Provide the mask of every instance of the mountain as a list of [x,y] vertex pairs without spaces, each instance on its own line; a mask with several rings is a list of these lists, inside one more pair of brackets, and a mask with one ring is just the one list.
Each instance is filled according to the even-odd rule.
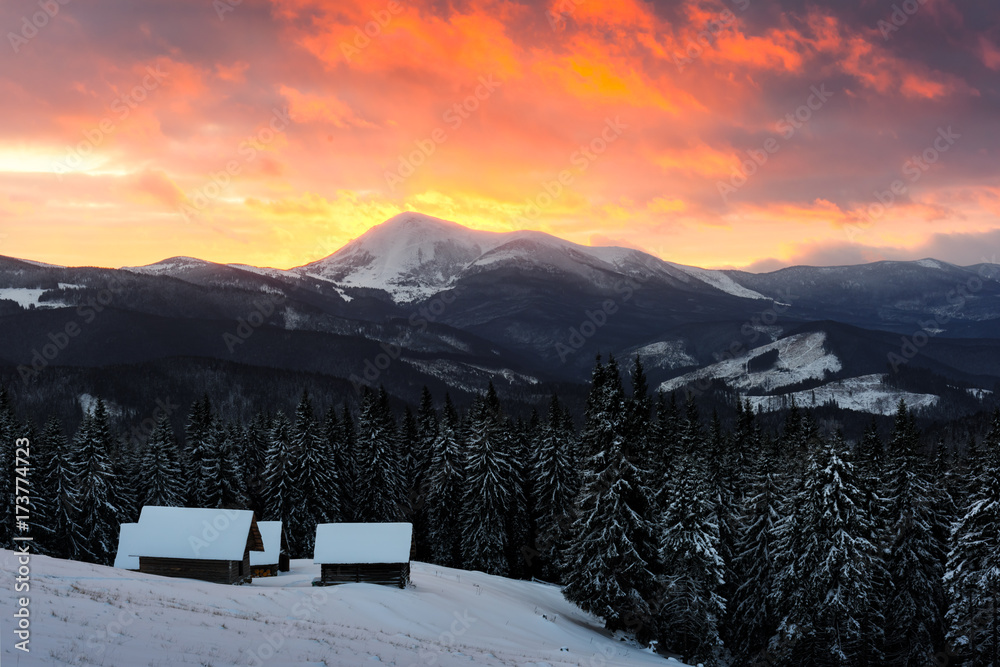
[[[66,383],[72,378],[73,394],[99,395],[100,378],[113,373],[125,404],[148,392],[126,389],[152,371],[167,388],[172,363],[185,378],[233,376],[248,393],[239,410],[270,400],[254,386],[283,387],[311,373],[324,380],[336,403],[368,386],[384,385],[399,400],[415,403],[424,384],[467,397],[494,380],[507,399],[534,404],[556,387],[573,394],[587,381],[596,353],[643,357],[651,384],[668,389],[715,380],[749,396],[776,396],[814,390],[833,381],[831,396],[849,383],[871,388],[871,377],[892,373],[895,390],[941,397],[952,391],[993,390],[1000,376],[1000,267],[988,263],[964,268],[933,260],[836,267],[792,267],[763,274],[682,266],[630,248],[581,246],[538,231],[484,232],[416,213],[403,213],[375,227],[326,258],[288,270],[174,257],[147,266],[112,269],[55,266],[0,256],[0,378],[29,386],[39,408],[67,402]],[[789,354],[806,347],[818,355],[815,370]],[[259,373],[270,373],[274,382],[260,383]],[[141,404],[122,408],[142,412]]]
[[473,230],[451,222],[416,213],[402,213],[373,228],[329,257],[292,270],[296,274],[324,279],[346,287],[359,287],[383,290],[399,302],[420,301],[455,286],[464,279],[504,267],[547,272],[554,276],[571,277],[594,284],[600,284],[611,277],[646,279],[653,275],[682,284],[696,282],[747,298],[767,298],[738,285],[724,274],[672,264],[636,250],[621,248],[596,248],[578,245],[538,231],[493,232]]

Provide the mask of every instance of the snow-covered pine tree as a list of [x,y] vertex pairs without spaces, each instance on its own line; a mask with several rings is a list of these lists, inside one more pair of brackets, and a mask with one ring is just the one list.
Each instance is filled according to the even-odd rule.
[[329,520],[333,522],[345,521],[345,513],[344,509],[346,502],[343,491],[345,479],[348,475],[346,461],[348,452],[344,452],[343,425],[338,417],[335,406],[330,406],[323,424],[322,435],[329,460],[329,468],[333,486],[331,493],[332,500],[328,508]]
[[783,487],[779,482],[768,452],[761,450],[752,460],[749,492],[743,503],[741,526],[735,552],[733,568],[736,589],[727,604],[732,625],[732,643],[728,647],[735,659],[736,664],[760,664],[767,653],[768,642],[776,632],[780,618],[772,595],[775,590],[775,537],[782,518],[781,512],[785,502]]
[[528,572],[528,561],[525,557],[524,549],[531,543],[532,537],[529,502],[530,484],[527,478],[530,473],[532,452],[530,440],[523,419],[514,424],[508,419],[503,418],[503,411],[493,383],[489,382],[486,396],[486,406],[490,412],[500,416],[499,423],[500,442],[510,462],[510,471],[507,484],[511,495],[511,503],[504,526],[506,537],[506,554],[508,565],[508,576],[515,578],[525,578]]
[[649,461],[653,438],[651,417],[652,409],[652,402],[649,392],[648,383],[640,356],[636,355],[630,375],[632,393],[626,401],[626,412],[624,422],[625,431],[624,435],[631,451],[637,456]]
[[342,521],[352,521],[357,520],[357,504],[355,490],[357,486],[358,472],[357,465],[358,457],[357,432],[354,419],[345,401],[341,408],[339,444],[333,449],[333,456],[338,476],[339,489],[341,502],[340,512]]
[[404,518],[413,525],[413,537],[414,547],[424,550],[425,530],[422,519],[418,516],[421,511],[421,492],[418,478],[423,475],[418,470],[422,463],[422,456],[417,419],[409,405],[405,408],[397,442],[400,448],[401,486],[401,511]]
[[247,427],[242,441],[243,445],[244,479],[246,490],[248,507],[255,512],[256,516],[262,519],[265,515],[264,476],[270,426],[267,419],[263,413],[257,413]]
[[431,460],[427,471],[426,488],[426,502],[428,513],[428,540],[431,548],[433,563],[456,568],[462,564],[460,510],[463,492],[464,464],[464,446],[461,440],[459,419],[450,397],[447,393],[439,429],[432,446]]
[[192,405],[186,430],[186,448],[188,467],[187,473],[188,489],[188,502],[190,506],[216,508],[221,506],[222,495],[221,482],[221,463],[219,457],[219,445],[210,398],[206,395],[200,400],[195,401]]
[[147,442],[141,459],[139,473],[139,506],[183,506],[186,498],[186,490],[179,461],[179,453],[171,424],[166,416],[160,416]]
[[31,444],[30,459],[32,464],[28,474],[31,501],[30,518],[31,531],[36,553],[53,556],[52,529],[55,508],[54,503],[54,494],[49,486],[50,472],[54,463],[55,447],[59,446],[57,441],[61,434],[61,428],[57,419],[50,417],[41,434],[37,434],[32,423],[27,424],[28,429],[24,434]]
[[886,614],[886,664],[908,667],[926,664],[928,657],[944,649],[944,618],[945,608],[943,580],[947,544],[941,541],[944,526],[948,525],[950,517],[937,514],[941,508],[938,490],[932,480],[928,464],[914,451],[896,451],[889,466],[887,519],[887,567],[889,579],[884,607]]
[[[515,472],[502,414],[495,394],[478,397],[473,406],[463,466],[464,480],[462,510],[460,515],[462,531],[462,550],[464,567],[506,577],[510,571],[511,548],[508,518],[517,512],[516,485]],[[514,545],[519,555],[520,545]]]
[[269,436],[269,444],[266,456],[266,464],[263,482],[265,490],[264,496],[266,500],[264,516],[266,520],[278,520],[287,522],[297,501],[297,492],[299,481],[297,477],[298,466],[292,450],[292,426],[287,416],[279,411],[272,420]]
[[85,538],[77,498],[76,473],[73,457],[73,451],[62,430],[62,424],[53,416],[46,424],[42,436],[51,453],[46,470],[46,489],[50,496],[52,508],[48,553],[54,557],[70,559],[82,559],[82,543]]
[[929,464],[916,450],[919,436],[904,403],[900,401],[890,453],[881,483],[888,488],[885,516],[886,540],[885,556],[888,575],[884,608],[886,612],[885,648],[887,664],[905,667],[925,664],[928,658],[944,648],[944,622],[945,606],[943,582],[947,543],[941,540],[951,517],[938,514],[942,508],[940,494],[933,481]]
[[584,453],[582,487],[578,501],[578,516],[572,524],[564,568],[567,584],[563,591],[565,597],[585,610],[601,617],[609,630],[635,631],[642,640],[652,639],[656,634],[654,611],[651,600],[657,597],[657,584],[654,573],[657,566],[658,551],[652,518],[654,512],[653,495],[648,485],[649,472],[634,459],[625,440],[623,423],[625,398],[616,362],[611,357],[606,367],[598,357],[593,374],[580,450]]
[[575,502],[580,486],[579,472],[574,455],[572,440],[564,428],[562,406],[554,392],[550,401],[547,422],[539,437],[532,471],[537,531],[535,547],[539,560],[538,572],[547,581],[563,581],[559,557],[566,549],[567,533],[575,516]]
[[357,520],[367,522],[385,522],[398,521],[404,518],[404,509],[402,465],[399,449],[395,422],[388,405],[388,396],[383,387],[378,393],[366,388],[362,398],[361,414],[359,418],[356,451],[356,506]]
[[866,489],[860,488],[853,466],[843,457],[846,446],[839,437],[829,441],[813,440],[806,470],[789,510],[779,526],[774,548],[779,569],[776,581],[776,603],[785,613],[770,644],[770,657],[781,664],[838,667],[882,664],[874,648],[881,645],[881,627],[868,627],[868,620],[877,616],[878,605],[876,581],[883,566],[876,546],[873,542],[874,528],[865,508]]
[[973,480],[970,497],[952,531],[952,540],[944,579],[949,601],[947,616],[947,639],[952,651],[963,659],[962,665],[993,667],[1000,665],[1000,409],[994,413],[991,429],[984,441],[978,471]]
[[244,443],[246,436],[245,431],[235,423],[230,423],[223,427],[222,422],[216,422],[218,425],[216,431],[216,440],[219,444],[218,449],[220,467],[221,507],[230,508],[246,508],[249,502],[247,494],[245,461],[240,454],[248,448]]
[[417,424],[415,442],[412,448],[414,455],[412,470],[412,486],[410,495],[411,517],[414,527],[415,556],[417,560],[426,561],[432,559],[432,550],[429,538],[427,491],[427,477],[433,451],[434,441],[438,435],[439,423],[431,392],[425,384],[422,390],[420,406],[416,418]]
[[292,438],[292,450],[298,461],[298,501],[291,509],[288,524],[289,551],[306,557],[314,552],[316,525],[332,521],[333,509],[338,504],[336,478],[336,474],[326,441],[321,435],[315,419],[311,399],[305,390],[296,409],[295,422]]
[[913,415],[908,409],[904,398],[899,399],[897,406],[892,436],[889,442],[888,456],[896,456],[916,451],[919,444],[919,435]]
[[723,655],[723,642],[720,631],[726,610],[726,602],[721,593],[725,584],[726,565],[720,553],[721,544],[717,513],[713,499],[713,485],[702,462],[702,453],[685,453],[670,482],[670,500],[662,520],[662,539],[661,556],[663,571],[659,578],[662,592],[657,611],[658,636],[661,646],[672,652],[679,653],[686,661],[718,664]]
[[77,517],[82,526],[82,540],[79,545],[81,558],[98,564],[111,565],[116,550],[119,525],[128,519],[122,516],[116,489],[117,480],[114,473],[110,452],[112,448],[110,426],[106,407],[102,399],[98,399],[94,412],[86,415],[75,437],[71,457],[74,473],[74,496],[78,504],[79,511]]

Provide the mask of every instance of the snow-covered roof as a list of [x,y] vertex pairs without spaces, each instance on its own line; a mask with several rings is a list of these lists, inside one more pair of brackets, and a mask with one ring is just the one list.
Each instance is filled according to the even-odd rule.
[[260,532],[262,537],[264,548],[264,552],[256,552],[252,551],[250,554],[250,566],[273,565],[279,562],[281,543],[282,521],[263,521],[257,523]]
[[317,530],[314,555],[314,563],[327,564],[355,564],[402,563],[409,562],[412,536],[412,523],[332,523],[318,525]]
[[131,541],[130,556],[208,560],[242,560],[249,536],[253,537],[250,551],[263,551],[260,534],[252,511],[244,510],[147,506],[142,509],[135,538]]
[[139,570],[139,558],[128,555],[133,547],[138,530],[138,523],[126,523],[120,525],[120,531],[117,552],[113,567],[131,570]]

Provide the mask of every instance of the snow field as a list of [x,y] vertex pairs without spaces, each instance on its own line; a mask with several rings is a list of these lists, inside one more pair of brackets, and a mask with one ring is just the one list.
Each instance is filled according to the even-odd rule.
[[[615,667],[629,665],[681,665],[609,636],[599,620],[564,600],[558,587],[413,562],[411,587],[405,590],[362,583],[320,588],[310,586],[320,569],[307,560],[293,560],[291,572],[243,586],[225,586],[184,579],[170,579],[77,562],[33,555],[31,585],[32,634],[29,655],[12,648],[10,615],[2,615],[3,663],[13,665],[93,665],[133,667],[264,665],[321,667],[385,664],[406,667],[473,665],[515,665],[519,667]],[[12,585],[0,588],[0,606],[9,611],[15,603]],[[16,562],[12,551],[2,550],[0,558],[4,571],[12,571]]]

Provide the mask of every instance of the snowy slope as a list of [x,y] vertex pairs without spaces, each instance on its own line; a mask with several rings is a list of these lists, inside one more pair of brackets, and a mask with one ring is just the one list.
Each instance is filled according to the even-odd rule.
[[814,389],[794,392],[777,396],[746,396],[754,409],[761,408],[765,411],[781,410],[789,406],[792,397],[799,406],[811,407],[825,404],[832,400],[841,408],[876,414],[888,415],[895,414],[899,400],[903,398],[910,410],[919,410],[937,404],[940,399],[937,395],[907,392],[882,385],[882,375],[873,374],[829,382]]
[[[508,665],[522,667],[678,665],[606,635],[599,621],[564,600],[559,588],[413,562],[413,586],[406,590],[360,583],[316,589],[309,584],[320,568],[304,560],[292,561],[292,571],[245,586],[225,586],[186,580],[155,577],[111,568],[34,556],[31,560],[31,654],[25,654],[12,648],[12,615],[5,613],[0,621],[4,665],[103,665],[107,667],[165,667],[179,665],[226,667],[233,665],[306,666],[318,667],[375,665],[424,666]],[[15,609],[13,585],[0,588],[0,605],[7,611]],[[0,550],[0,567],[7,572],[16,570],[13,552]]]
[[[69,306],[64,301],[40,301],[42,295],[51,290],[45,289],[21,288],[0,288],[0,300],[10,300],[18,303],[21,307],[26,308],[33,306],[37,308],[56,308]],[[68,286],[60,285],[60,289],[72,288],[76,286]]]
[[176,276],[192,269],[196,269],[211,266],[212,263],[192,257],[173,257],[149,265],[134,267],[121,267],[121,270],[149,275],[165,275]]
[[721,271],[712,270],[676,264],[669,262],[666,263],[690,275],[703,282],[729,294],[742,298],[770,300],[770,298],[739,284],[726,274]]
[[[825,373],[839,371],[842,366],[837,356],[825,349],[826,334],[821,331],[793,335],[754,349],[738,357],[727,359],[662,383],[659,389],[669,392],[695,381],[708,378],[723,379],[731,386],[741,389],[762,389],[768,391],[810,379],[823,378]],[[778,359],[772,368],[747,374],[747,361],[772,350],[778,350]]]

